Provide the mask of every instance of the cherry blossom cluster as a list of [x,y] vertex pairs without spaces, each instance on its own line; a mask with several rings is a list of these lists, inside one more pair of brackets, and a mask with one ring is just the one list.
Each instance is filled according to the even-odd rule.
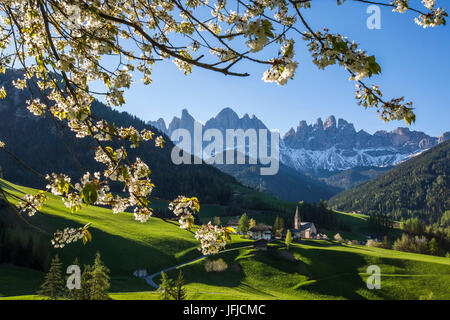
[[[428,9],[428,12],[420,12],[418,17],[414,18],[415,23],[424,28],[433,27],[446,24],[446,18],[448,15],[444,9],[439,7],[437,8],[435,7],[436,1],[434,0],[421,0],[425,8]],[[409,4],[409,0],[394,0],[393,3],[394,8],[393,11],[396,12],[403,13],[409,10],[410,8]]]
[[262,79],[266,82],[275,82],[280,85],[284,85],[288,80],[293,78],[296,69],[299,63],[293,61],[294,53],[294,40],[289,40],[282,46],[281,51],[282,55],[281,59],[277,59],[273,60],[272,67],[264,73]]
[[43,206],[45,203],[47,199],[47,197],[44,191],[39,191],[38,193],[34,195],[28,194],[24,195],[22,199],[18,201],[18,206],[20,209],[21,213],[26,213],[30,216],[34,216],[36,212],[40,210]]
[[173,211],[173,212],[179,219],[180,228],[184,229],[188,229],[188,230],[192,228],[194,224],[194,214],[198,213],[200,209],[199,201],[196,197],[190,198],[183,196],[179,196],[178,198],[172,201],[169,205],[169,210]]
[[358,44],[339,34],[335,35],[329,33],[328,29],[323,29],[323,32],[316,32],[315,34],[307,33],[304,37],[305,40],[309,41],[308,46],[313,58],[313,61],[319,69],[323,69],[330,65],[338,64],[350,71],[351,75],[349,79],[357,81],[370,76],[380,73],[381,69],[373,56],[369,56],[365,51],[358,49]]
[[227,243],[224,237],[225,232],[225,228],[212,225],[209,221],[207,225],[203,225],[195,232],[195,238],[201,242],[201,247],[200,249],[204,255],[209,255],[217,253],[225,247]]
[[89,224],[85,226],[78,228],[66,228],[62,230],[59,230],[54,233],[52,238],[51,243],[55,248],[63,248],[65,245],[76,242],[79,240],[83,239],[84,243],[85,242],[92,237],[91,236],[88,230]]
[[408,124],[410,124],[415,121],[415,114],[413,113],[412,102],[404,103],[404,97],[393,99],[387,102],[382,100],[382,94],[378,86],[374,85],[370,88],[364,87],[360,84],[356,84],[356,89],[355,96],[358,101],[358,104],[367,107],[377,107],[377,112],[380,118],[385,121],[398,120],[404,119]]

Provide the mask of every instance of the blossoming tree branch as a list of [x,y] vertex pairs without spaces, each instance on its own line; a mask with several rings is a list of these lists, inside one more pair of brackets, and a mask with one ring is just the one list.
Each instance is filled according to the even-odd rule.
[[[68,126],[80,140],[90,136],[96,143],[95,160],[106,166],[103,172],[85,173],[81,180],[74,183],[67,174],[57,173],[41,177],[47,180],[47,191],[59,197],[72,212],[77,212],[85,205],[107,205],[115,214],[131,208],[137,221],[145,222],[152,216],[158,217],[149,204],[154,186],[150,178],[151,169],[140,159],[128,159],[127,146],[133,148],[152,140],[156,146],[163,147],[164,140],[149,130],[139,131],[133,127],[119,127],[96,116],[89,107],[96,97],[103,97],[109,107],[117,107],[125,104],[124,91],[132,85],[133,75],[139,75],[144,84],[151,85],[153,69],[159,61],[170,60],[186,75],[198,67],[226,75],[242,77],[249,76],[244,67],[250,63],[263,65],[267,69],[262,75],[262,81],[283,85],[293,77],[299,64],[294,60],[297,43],[304,41],[318,69],[337,64],[349,72],[349,80],[356,82],[355,96],[359,104],[367,108],[375,108],[384,121],[404,119],[408,124],[415,121],[412,103],[400,98],[385,99],[379,87],[365,82],[368,78],[380,73],[381,69],[374,56],[359,48],[354,41],[327,29],[313,30],[304,15],[314,1],[298,0],[110,0],[0,0],[0,71],[4,73],[7,68],[21,69],[24,77],[13,82],[16,88],[29,91],[28,110],[38,117],[49,117]],[[342,6],[346,1],[381,5],[399,13],[410,13],[416,24],[425,28],[445,25],[447,15],[444,9],[436,6],[435,0],[414,1],[415,8],[406,0],[381,1],[337,0],[335,5]],[[209,223],[196,229],[195,236],[200,242],[203,254],[217,253],[229,240],[230,230]],[[200,209],[198,199],[180,196],[168,206],[179,218],[179,227],[190,231],[194,226],[194,216]],[[69,228],[55,232],[52,243],[56,248],[81,239],[86,243],[91,237],[87,225],[82,228]],[[20,199],[18,206],[21,212],[33,215],[46,203],[46,192],[42,191],[34,195],[29,194]],[[122,183],[127,196],[112,194],[108,185],[114,180]],[[92,91],[93,81],[102,83],[103,91]],[[0,141],[0,149],[15,157],[4,144]],[[0,87],[0,97],[4,98],[8,93]],[[34,174],[41,175],[30,168]]]

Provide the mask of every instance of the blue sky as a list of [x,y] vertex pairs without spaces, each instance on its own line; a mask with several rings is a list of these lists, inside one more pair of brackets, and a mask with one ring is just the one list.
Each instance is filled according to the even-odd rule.
[[[354,82],[348,80],[348,75],[344,69],[334,66],[321,71],[315,67],[303,41],[299,40],[295,48],[299,65],[294,79],[282,87],[275,84],[264,83],[261,79],[264,67],[242,63],[235,71],[248,71],[252,76],[244,78],[226,76],[194,67],[194,72],[186,77],[172,62],[156,63],[153,73],[153,83],[146,87],[137,79],[125,96],[128,103],[122,109],[146,120],[155,120],[161,117],[168,123],[174,115],[179,116],[184,107],[197,119],[203,123],[225,107],[231,107],[241,116],[246,113],[257,115],[270,129],[279,129],[282,135],[292,127],[296,127],[300,120],[306,120],[309,124],[319,117],[325,118],[332,114],[355,124],[357,130],[363,129],[371,133],[380,130],[391,130],[399,126],[407,126],[402,120],[386,123],[379,119],[374,110],[367,110],[357,105],[354,95]],[[381,30],[369,30],[366,26],[366,21],[369,16],[366,12],[368,5],[349,1],[339,7],[334,5],[335,1],[315,1],[311,10],[305,10],[305,16],[315,30],[326,26],[332,32],[340,33],[355,41],[370,54],[374,54],[382,68],[382,74],[367,80],[368,84],[379,84],[387,99],[403,96],[412,101],[416,109],[417,121],[409,129],[423,131],[435,137],[450,129],[450,99],[449,95],[450,55],[450,26],[424,29],[414,23],[415,13],[402,14],[391,12],[390,8],[381,8]],[[420,1],[413,1],[416,6],[421,6]]]

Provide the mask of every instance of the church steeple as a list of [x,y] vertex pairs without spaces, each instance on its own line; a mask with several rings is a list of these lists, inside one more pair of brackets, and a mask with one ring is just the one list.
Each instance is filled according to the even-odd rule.
[[298,207],[297,205],[296,210],[296,211],[294,219],[294,226],[296,230],[300,230],[301,228],[301,220]]

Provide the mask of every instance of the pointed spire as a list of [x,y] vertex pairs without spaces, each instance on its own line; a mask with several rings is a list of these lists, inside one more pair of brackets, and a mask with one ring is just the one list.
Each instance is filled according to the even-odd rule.
[[301,228],[301,220],[298,207],[297,205],[294,219],[294,227],[296,230],[300,230]]

